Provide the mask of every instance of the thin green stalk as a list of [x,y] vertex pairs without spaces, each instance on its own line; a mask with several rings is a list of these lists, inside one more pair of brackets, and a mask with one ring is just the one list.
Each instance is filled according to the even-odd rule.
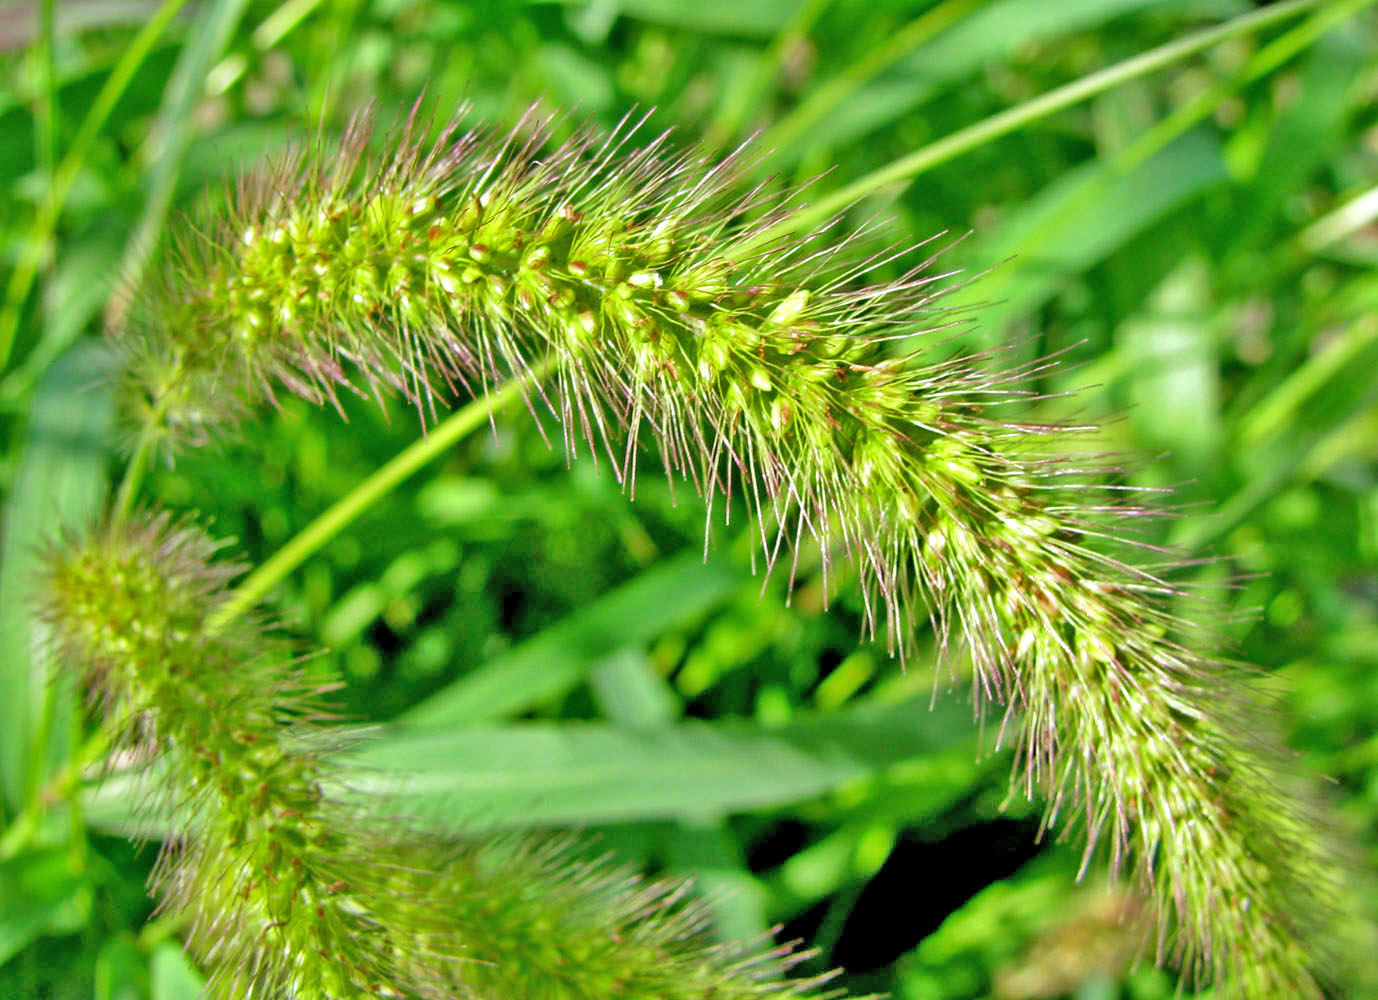
[[1378,184],[1368,188],[1361,194],[1343,202],[1337,207],[1318,218],[1299,233],[1294,241],[1296,252],[1300,255],[1314,255],[1351,235],[1378,217]]
[[[1292,0],[1237,18],[1222,25],[1209,28],[1128,59],[1022,103],[955,132],[862,177],[847,186],[733,246],[726,255],[739,256],[773,238],[790,233],[811,231],[838,212],[889,185],[905,185],[927,170],[1030,123],[1227,40],[1238,37],[1326,4],[1329,0]],[[1360,7],[1375,0],[1360,0]]]
[[[16,856],[30,845],[39,832],[47,802],[71,802],[79,798],[76,794],[80,787],[86,769],[104,757],[110,748],[109,735],[103,728],[92,733],[72,756],[67,763],[38,794],[33,795],[20,813],[0,837],[0,861]],[[85,832],[84,825],[81,832],[84,838]]]
[[[763,94],[771,81],[776,78],[791,48],[806,40],[808,33],[832,0],[803,0],[793,16],[781,29],[756,62],[746,84],[724,94],[719,110],[705,130],[703,141],[705,148],[716,152],[736,138],[754,106],[759,106]],[[770,148],[768,144],[761,148]]]
[[1176,137],[1207,117],[1228,98],[1249,83],[1271,72],[1308,49],[1320,36],[1364,7],[1372,4],[1375,0],[1339,0],[1320,10],[1311,18],[1262,48],[1233,73],[1209,87],[1156,123],[1117,155],[1114,166],[1121,173],[1126,173],[1166,146]]
[[547,373],[552,362],[533,364],[528,374],[476,399],[456,412],[381,467],[308,525],[240,583],[207,623],[207,630],[214,633],[255,605],[264,595],[365,511],[403,481],[489,420],[496,411],[523,395]]
[[165,398],[155,406],[147,424],[141,430],[134,451],[126,468],[113,509],[113,516],[118,519],[127,519],[131,514],[149,463],[155,454],[165,430],[164,424],[167,403]]
[[37,55],[40,97],[35,123],[36,161],[45,181],[50,181],[57,162],[57,134],[58,104],[56,88],[55,49],[55,0],[44,0],[40,5],[40,27],[37,39]]
[[[1275,70],[1304,51],[1328,30],[1374,0],[1346,0],[1325,8],[1260,49],[1229,75],[1217,81],[1155,123],[1123,148],[1107,158],[1102,166],[1079,191],[1041,219],[1037,226],[1023,235],[1023,242],[1029,246],[1041,246],[1073,219],[1083,214],[1095,199],[1104,195],[1113,184],[1160,152],[1211,114],[1230,97],[1252,82]],[[1017,270],[998,269],[982,279],[980,293],[983,299],[999,298],[1001,289],[1008,281],[1016,280]]]
[[38,715],[38,721],[29,750],[29,758],[27,762],[26,808],[38,804],[40,808],[44,787],[44,780],[48,762],[48,746],[51,736],[58,695],[57,685],[48,684],[45,689],[42,705]]
[[[68,807],[68,826],[69,832],[68,849],[69,871],[75,875],[87,871],[89,850],[83,797],[78,792],[79,785],[74,785],[70,793],[65,796]],[[79,782],[85,767],[83,755],[88,749],[88,738],[84,738],[77,705],[69,694],[62,702],[68,715],[68,760],[77,762],[82,766],[74,773]]]
[[289,0],[282,4],[254,30],[251,37],[256,47],[261,51],[266,51],[272,48],[297,27],[321,4],[322,0]]
[[[192,136],[194,108],[201,98],[207,74],[218,60],[236,29],[247,5],[247,0],[215,0],[198,11],[198,30],[185,44],[167,84],[157,122],[143,148],[143,158],[152,163],[142,215],[128,243],[120,271],[122,280],[130,287],[138,284],[170,210],[175,186]],[[112,297],[106,316],[107,326],[118,327],[120,314],[127,303],[127,296]]]
[[761,148],[775,150],[786,148],[804,135],[828,114],[853,97],[859,89],[901,58],[913,51],[981,5],[984,0],[948,0],[922,14],[897,32],[887,41],[867,51],[863,57],[824,84],[814,89],[806,100],[764,132],[759,141]]
[[126,519],[132,511],[134,501],[140,489],[148,463],[155,449],[155,434],[147,431],[140,435],[136,448],[125,471],[117,496],[113,512],[114,518]]
[[[34,44],[34,58],[36,65],[36,92],[34,122],[35,161],[41,182],[40,212],[47,210],[55,195],[53,182],[57,161],[58,107],[56,82],[55,49],[56,33],[54,0],[43,0],[38,6],[39,22]],[[30,243],[26,249],[30,249],[33,257],[33,278],[37,277],[39,268],[47,258],[49,275],[51,274],[50,239]]]
[[42,204],[26,239],[21,242],[22,250],[8,285],[4,305],[0,309],[0,371],[8,364],[23,305],[29,294],[67,196],[98,134],[139,68],[168,25],[185,4],[186,0],[164,0],[163,4],[132,41],[106,80],[53,177],[49,196]]

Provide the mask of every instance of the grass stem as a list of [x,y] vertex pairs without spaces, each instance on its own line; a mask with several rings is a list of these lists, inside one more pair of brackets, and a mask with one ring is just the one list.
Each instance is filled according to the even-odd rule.
[[418,470],[491,419],[493,414],[529,391],[532,385],[548,372],[552,362],[534,363],[528,373],[467,404],[381,467],[308,525],[240,583],[208,622],[207,629],[214,633],[255,605],[266,593],[375,503]]
[[[754,247],[784,234],[812,231],[829,218],[853,204],[891,185],[902,187],[927,170],[1037,120],[1067,108],[1128,81],[1164,67],[1224,41],[1250,33],[1324,5],[1328,0],[1296,0],[1280,3],[1174,41],[1095,72],[952,133],[866,175],[730,248],[727,256],[740,256]],[[1359,7],[1375,1],[1360,0]]]
[[23,308],[69,192],[102,128],[137,72],[168,25],[185,4],[186,0],[166,0],[131,42],[103,85],[64,158],[54,174],[50,193],[41,205],[11,276],[0,312],[0,372],[7,366]]

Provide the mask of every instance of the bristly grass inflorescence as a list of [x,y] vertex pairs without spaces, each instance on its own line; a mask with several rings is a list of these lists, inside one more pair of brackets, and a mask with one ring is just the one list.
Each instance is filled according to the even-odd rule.
[[[1115,869],[1127,865],[1159,903],[1159,952],[1244,997],[1318,997],[1334,966],[1323,945],[1345,905],[1344,871],[1260,718],[1241,672],[1211,653],[1212,639],[1170,613],[1175,587],[1129,560],[1125,521],[1145,511],[1106,472],[1057,457],[1070,429],[1018,421],[1028,370],[1001,370],[993,357],[944,358],[918,335],[950,324],[929,259],[889,283],[863,283],[880,258],[858,258],[849,240],[825,231],[800,240],[770,236],[790,207],[761,188],[742,190],[739,155],[714,165],[627,121],[607,137],[585,129],[557,146],[533,116],[506,134],[448,126],[430,143],[415,115],[375,149],[369,116],[358,117],[336,148],[306,147],[242,181],[219,217],[175,232],[116,332],[125,353],[125,409],[142,438],[174,448],[203,441],[284,388],[322,404],[344,389],[402,393],[427,420],[459,390],[477,396],[536,371],[548,374],[529,394],[558,418],[571,455],[588,443],[630,485],[646,430],[670,478],[688,478],[709,503],[743,492],[753,509],[768,567],[809,539],[852,558],[861,577],[869,625],[903,651],[923,616],[962,642],[974,665],[976,697],[1005,705],[1024,787],[1046,797],[1049,818],[1081,823],[1089,856],[1104,845]],[[311,816],[314,758],[281,751],[300,772],[281,808]],[[57,557],[52,618],[60,634],[80,627],[62,565]],[[198,790],[217,780],[194,744],[177,736],[187,780]],[[159,552],[182,530],[156,518],[130,537]],[[372,914],[357,887],[343,920],[386,929],[393,914]],[[241,632],[200,633],[189,618],[186,641],[252,644]],[[410,960],[399,940],[371,967],[379,977]],[[317,889],[330,874],[329,848],[309,847]],[[272,902],[257,902],[258,927],[278,926]],[[231,732],[209,762],[244,753]],[[205,875],[204,896],[225,895],[223,873]],[[265,705],[244,710],[267,727],[278,711]],[[83,663],[80,643],[63,642],[68,657]]]
[[116,748],[157,764],[142,783],[149,815],[177,815],[187,832],[166,841],[152,879],[167,914],[186,923],[189,945],[211,972],[209,997],[329,1000],[372,996],[398,998],[626,997],[630,1000],[782,1000],[816,995],[820,979],[788,981],[779,978],[801,955],[717,944],[707,935],[704,909],[681,901],[682,886],[640,880],[605,863],[580,861],[560,841],[433,834],[401,819],[380,823],[327,760],[340,742],[318,707],[320,696],[261,623],[242,618],[222,629],[208,629],[207,618],[224,601],[235,567],[211,561],[218,546],[193,525],[162,513],[107,520],[85,537],[54,548],[49,557],[45,615],[59,659],[99,703]]

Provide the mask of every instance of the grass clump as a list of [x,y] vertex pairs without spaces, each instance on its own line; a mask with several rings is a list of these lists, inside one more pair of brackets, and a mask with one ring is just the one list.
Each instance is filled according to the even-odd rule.
[[[440,1],[271,5],[168,0],[139,24],[43,2],[0,34],[0,781],[0,995],[185,1000],[212,995],[669,996],[886,992],[900,1000],[1032,1000],[1057,996],[1363,996],[1362,882],[1306,772],[1320,772],[1371,866],[1378,699],[1374,693],[1374,333],[1372,0],[1043,4],[1041,0],[557,6]],[[473,102],[468,120],[436,128],[418,111],[383,136],[360,106],[406,107],[423,88],[437,109]],[[582,838],[531,834],[540,822],[589,830],[614,861],[588,862]],[[962,697],[925,709],[945,678],[973,684],[979,727]],[[972,230],[933,254],[913,236]],[[588,115],[541,120],[533,100]],[[282,151],[307,119],[322,137]],[[814,948],[791,958],[767,938]],[[748,553],[773,579],[747,579]],[[99,341],[103,308],[118,349]],[[505,419],[520,398],[536,419]]]
[[[125,315],[123,395],[143,445],[187,444],[286,388],[316,403],[336,402],[339,389],[402,393],[427,420],[460,387],[476,398],[530,379],[529,398],[558,418],[570,453],[600,449],[628,485],[647,430],[671,478],[685,477],[707,498],[748,497],[768,567],[811,537],[825,556],[846,552],[860,570],[868,627],[906,649],[923,608],[973,660],[976,698],[1002,705],[1025,791],[1046,801],[1047,819],[1082,826],[1087,862],[1101,844],[1157,902],[1159,954],[1241,996],[1319,996],[1335,964],[1323,951],[1332,914],[1344,908],[1346,872],[1261,723],[1244,674],[1210,654],[1210,638],[1168,610],[1178,591],[1160,575],[1127,562],[1129,523],[1148,511],[1105,470],[1057,456],[1073,428],[1019,422],[1021,371],[1000,370],[998,356],[942,359],[933,345],[898,354],[891,348],[953,321],[937,307],[930,259],[883,284],[858,281],[880,258],[855,260],[845,237],[771,238],[788,205],[739,188],[732,160],[714,166],[628,124],[602,140],[585,131],[550,149],[544,126],[525,121],[507,135],[448,126],[428,145],[414,116],[373,153],[368,118],[355,119],[338,149],[307,148],[240,182],[228,212],[208,225],[180,229]],[[492,932],[491,954],[444,929],[475,902],[438,901],[408,873],[426,870],[389,847],[365,846],[320,794],[320,744],[283,723],[308,713],[225,601],[207,541],[164,517],[118,515],[89,548],[56,553],[49,616],[65,657],[98,683],[115,718],[174,755],[171,784],[201,822],[156,880],[168,896],[192,907],[201,950],[241,992],[259,986],[305,996],[422,995],[440,981],[498,997],[513,984],[465,961],[479,955],[515,976],[547,954],[572,995],[678,996],[692,961],[644,992],[622,946],[576,973],[555,935]],[[498,910],[545,892],[530,870],[503,880]],[[370,878],[355,875],[378,850],[386,860]],[[712,967],[704,997],[728,990]],[[657,935],[644,974],[662,961]],[[100,592],[120,595],[102,611]]]

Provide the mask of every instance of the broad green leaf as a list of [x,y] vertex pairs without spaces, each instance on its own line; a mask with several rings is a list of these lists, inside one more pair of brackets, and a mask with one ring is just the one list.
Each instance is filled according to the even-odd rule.
[[1065,0],[1051,5],[1044,0],[996,0],[987,3],[904,61],[903,68],[919,81],[934,84],[950,83],[996,60],[1005,59],[1020,48],[1106,24],[1133,11],[1152,6],[1162,6],[1161,0]]
[[[1230,235],[1236,246],[1250,247],[1271,220],[1287,210],[1286,199],[1298,195],[1306,182],[1335,149],[1356,98],[1355,79],[1372,65],[1372,53],[1364,50],[1358,41],[1331,36],[1321,40],[1300,65],[1295,102],[1288,102],[1269,124],[1265,139],[1239,178],[1247,185],[1230,220]],[[1227,155],[1233,166],[1238,157]]]
[[644,652],[634,648],[627,648],[603,659],[589,675],[590,685],[604,717],[621,726],[642,727],[668,724],[681,714],[682,706],[678,697],[665,679],[656,672]]
[[1130,398],[1134,406],[1130,419],[1135,423],[1140,440],[1151,447],[1167,449],[1179,462],[1199,473],[1215,459],[1221,440],[1219,367],[1213,329],[1207,269],[1203,261],[1193,258],[1181,263],[1152,295],[1144,310],[1126,320],[1115,334],[1126,359]]
[[[475,822],[502,825],[607,823],[660,817],[699,820],[741,810],[769,807],[821,795],[845,782],[912,758],[973,739],[969,707],[947,698],[929,712],[926,698],[905,703],[804,717],[776,729],[736,720],[709,723],[692,720],[650,729],[631,729],[600,723],[529,723],[504,726],[399,728],[351,756],[352,785],[397,794],[401,808],[453,823]],[[367,776],[368,769],[384,772],[374,779]]]
[[712,911],[715,929],[723,940],[740,941],[763,939],[771,930],[765,914],[765,887],[748,869],[740,844],[730,824],[721,819],[712,823],[678,823],[667,832],[662,847],[670,873],[692,876],[695,892],[707,901]]
[[87,880],[72,873],[70,853],[64,847],[23,853],[0,862],[0,966],[34,939],[56,925],[69,932],[72,928],[71,911],[80,907]]
[[118,272],[118,263],[126,233],[126,222],[112,213],[103,213],[86,231],[68,241],[56,263],[55,272],[49,291],[51,306],[48,312],[42,338],[11,377],[15,383],[10,391],[20,391],[51,364],[55,358],[69,348],[99,313],[116,286],[113,276]]
[[[953,698],[941,699],[931,710],[927,696],[895,704],[859,706],[844,712],[811,714],[771,729],[739,718],[713,722],[690,720],[644,730],[592,722],[532,723],[457,727],[388,727],[383,736],[340,758],[350,789],[387,798],[389,811],[414,814],[449,828],[468,825],[510,827],[557,824],[582,825],[652,819],[680,819],[699,824],[733,812],[778,806],[816,797],[852,780],[874,775],[893,765],[954,748],[974,760],[977,739],[969,705]],[[87,790],[84,799],[88,822],[101,829],[152,836],[170,828],[171,818],[140,812],[142,780],[158,781],[156,771],[148,776],[122,775]],[[950,781],[935,781],[933,802],[947,801]],[[906,798],[904,807],[911,812],[921,807]]]
[[149,979],[147,957],[141,952],[133,933],[126,933],[109,938],[103,944],[97,957],[95,975],[95,1000],[143,1000],[148,994]]
[[200,1000],[204,987],[204,979],[191,964],[180,947],[175,942],[163,942],[154,950],[150,963],[152,1000]]
[[607,67],[591,60],[572,46],[561,44],[546,44],[535,54],[537,63],[562,104],[579,107],[591,114],[605,111],[611,107],[615,98],[614,83]]

